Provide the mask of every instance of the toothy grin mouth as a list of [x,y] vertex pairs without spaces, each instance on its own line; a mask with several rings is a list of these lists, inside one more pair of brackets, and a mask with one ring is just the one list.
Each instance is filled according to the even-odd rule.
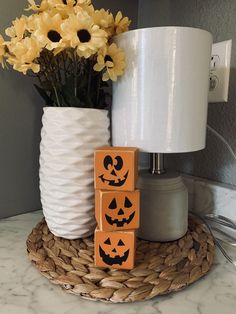
[[129,217],[128,219],[124,218],[122,220],[114,219],[114,220],[109,216],[106,214],[105,215],[107,222],[111,225],[112,225],[116,224],[118,228],[119,227],[123,227],[126,223],[128,225],[133,219],[135,215],[135,212],[133,212]]
[[104,178],[104,175],[99,176],[99,177],[102,181],[103,183],[107,182],[109,186],[113,186],[120,187],[124,185],[127,179],[129,171],[126,171],[128,172],[124,175],[124,179],[122,180],[120,179],[119,178],[117,183],[115,180],[109,180]]
[[125,252],[123,256],[116,255],[115,257],[110,257],[110,255],[105,253],[105,251],[99,245],[99,250],[100,256],[102,259],[104,263],[111,266],[115,264],[121,265],[125,262],[127,261],[129,254],[129,249],[126,251]]

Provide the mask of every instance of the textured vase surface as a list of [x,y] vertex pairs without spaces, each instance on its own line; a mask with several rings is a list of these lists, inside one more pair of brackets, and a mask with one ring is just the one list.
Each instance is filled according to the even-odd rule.
[[45,107],[42,121],[43,125],[41,133],[40,156],[40,183],[41,199],[44,215],[49,228],[52,233],[57,236],[69,239],[73,239],[90,236],[94,231],[96,224],[94,210],[94,152],[97,147],[109,144],[110,137],[108,112],[104,110],[77,108],[63,108]]

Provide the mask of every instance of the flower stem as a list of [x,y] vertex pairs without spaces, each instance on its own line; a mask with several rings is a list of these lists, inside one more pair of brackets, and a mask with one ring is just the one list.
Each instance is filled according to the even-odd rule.
[[64,75],[64,81],[66,84],[67,76],[67,72],[66,63],[65,54],[63,51],[62,55],[63,63],[64,69],[63,67]]
[[101,80],[102,76],[99,74],[98,73],[98,78],[97,91],[97,95],[96,104],[98,108],[99,106],[99,100],[100,94]]
[[88,83],[88,87],[87,92],[89,97],[90,92],[91,82],[92,75],[91,77],[92,72],[91,74],[91,67],[92,69],[90,60],[88,61],[89,63],[89,70]]
[[78,72],[77,74],[78,70],[78,63],[77,56],[75,51],[73,51],[74,68],[74,96],[77,97],[77,82],[78,76],[77,78]]
[[58,56],[55,57],[56,63],[56,67],[58,71],[58,78],[61,85],[62,85],[62,79],[60,65],[60,60]]
[[61,106],[58,95],[57,90],[54,84],[55,83],[52,83],[53,89],[55,93],[56,98],[58,106],[59,108]]
[[44,72],[47,79],[51,84],[54,91],[58,107],[59,107],[61,106],[58,95],[56,87],[54,83],[53,77],[51,80],[46,71]]

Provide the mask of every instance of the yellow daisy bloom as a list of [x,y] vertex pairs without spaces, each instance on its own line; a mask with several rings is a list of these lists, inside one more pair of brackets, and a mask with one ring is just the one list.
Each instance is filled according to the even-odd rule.
[[116,81],[118,76],[119,76],[123,75],[126,64],[125,63],[125,55],[123,50],[117,47],[118,46],[114,43],[113,42],[110,46],[106,46],[100,49],[98,53],[97,62],[94,66],[94,70],[99,72],[103,70],[105,70],[105,71],[102,78],[103,81],[108,81],[110,78],[112,81]]
[[69,17],[69,15],[75,13],[75,10],[76,0],[48,0],[49,5],[50,9],[47,11],[51,14],[50,15],[58,13],[62,16],[63,19],[65,19]]
[[29,5],[28,6],[25,10],[27,11],[31,10],[37,12],[42,12],[48,9],[49,7],[48,0],[42,0],[40,4],[36,4],[35,1],[36,0],[28,0]]
[[103,47],[107,41],[107,34],[104,30],[100,29],[98,25],[94,25],[93,19],[84,11],[80,11],[76,14],[70,15],[68,19],[61,25],[63,38],[69,42],[71,47],[77,49],[77,54],[81,57],[89,58],[89,57],[97,52],[99,48]]
[[79,11],[84,10],[88,12],[88,14],[91,9],[91,0],[48,0],[49,6],[52,9],[57,9],[63,17],[63,18],[67,18],[70,14],[76,13]]
[[28,17],[27,18],[27,30],[32,34],[36,29],[37,28],[36,23],[35,23],[39,16],[37,13],[36,14],[32,14]]
[[128,17],[123,17],[121,11],[119,11],[116,16],[115,19],[115,34],[118,35],[124,32],[128,31],[129,27],[130,23],[131,25],[131,20],[128,19]]
[[25,16],[21,16],[20,18],[16,18],[12,23],[12,26],[6,29],[5,31],[6,35],[17,41],[18,41],[24,38],[26,32],[28,28],[27,23],[27,17]]
[[48,0],[48,1],[50,8],[55,8],[59,10],[72,9],[76,4],[76,0]]
[[2,67],[4,63],[3,63],[5,52],[5,46],[3,37],[0,35],[0,64],[2,64]]
[[76,0],[77,4],[80,5],[90,5],[91,4],[91,0]]
[[34,73],[38,73],[40,70],[40,66],[36,63],[36,59],[40,56],[41,49],[38,44],[38,43],[35,39],[28,37],[26,37],[20,41],[15,43],[14,42],[8,45],[9,53],[9,55],[7,61],[9,64],[13,65],[14,70],[16,70],[25,74],[26,74],[28,70],[32,70]]
[[74,7],[73,8],[75,14],[77,14],[79,12],[84,11],[82,12],[87,12],[90,17],[92,17],[95,11],[95,10],[92,4],[89,5],[85,4],[80,4],[82,5],[77,5]]
[[63,20],[60,14],[51,14],[51,15],[47,12],[43,12],[35,18],[35,30],[33,33],[33,37],[40,43],[41,47],[45,47],[47,49],[51,51],[56,48],[61,48],[62,50],[66,46],[63,40],[61,33],[61,25],[63,21]]
[[66,5],[70,6],[75,7],[73,6],[82,5],[89,5],[91,4],[91,0],[48,0],[48,2],[51,7],[55,7],[60,6],[58,7],[68,6]]
[[103,9],[94,11],[92,16],[94,20],[94,24],[98,25],[100,28],[105,30],[108,34],[108,36],[111,36],[113,34],[114,30],[114,18],[112,14],[107,9],[107,11]]
[[91,4],[91,0],[75,0],[76,4],[75,3],[75,7],[78,6],[84,7],[85,6],[90,6]]

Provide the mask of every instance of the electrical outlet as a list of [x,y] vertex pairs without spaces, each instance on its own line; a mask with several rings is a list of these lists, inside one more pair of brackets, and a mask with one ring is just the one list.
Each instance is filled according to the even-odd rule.
[[223,102],[227,102],[228,100],[229,79],[230,73],[231,50],[232,46],[232,39],[227,41],[220,42],[212,45],[211,67],[210,72],[210,83],[208,100],[210,103]]

